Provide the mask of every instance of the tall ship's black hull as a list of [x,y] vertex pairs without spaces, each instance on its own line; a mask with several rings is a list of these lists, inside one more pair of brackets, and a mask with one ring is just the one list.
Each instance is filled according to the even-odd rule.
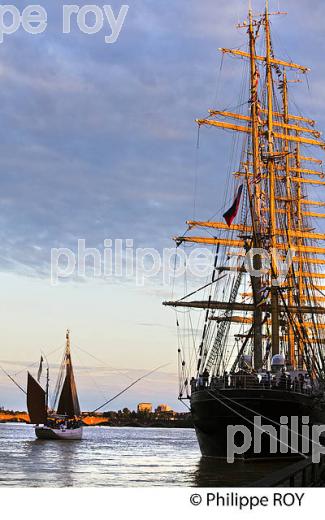
[[[222,458],[228,458],[227,433],[228,426],[244,425],[252,435],[252,445],[245,453],[235,456],[235,458],[256,459],[291,457],[299,457],[302,450],[306,454],[306,444],[302,446],[302,417],[309,417],[309,426],[320,424],[325,424],[325,403],[323,399],[290,391],[270,389],[226,389],[215,391],[205,389],[194,392],[191,398],[191,406],[192,416],[202,456]],[[277,442],[276,453],[270,453],[270,436],[264,432],[261,437],[261,452],[254,451],[254,435],[258,435],[261,430],[254,428],[254,418],[259,416],[262,426],[272,426],[276,431],[276,436],[280,440],[280,417],[288,417],[288,443],[289,447],[281,446],[281,442]],[[297,417],[298,429],[297,441],[291,435],[290,429],[293,417]],[[242,445],[243,437],[240,433],[235,441],[238,446]],[[293,449],[296,445],[297,442],[298,453]]]

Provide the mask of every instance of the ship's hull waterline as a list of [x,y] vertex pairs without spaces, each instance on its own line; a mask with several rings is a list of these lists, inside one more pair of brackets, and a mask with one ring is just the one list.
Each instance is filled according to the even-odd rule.
[[[309,417],[309,433],[312,425],[325,424],[325,400],[290,391],[269,389],[229,389],[214,391],[202,389],[192,394],[191,401],[191,410],[197,437],[202,455],[210,457],[227,458],[229,454],[227,442],[231,442],[233,434],[228,432],[229,441],[227,437],[228,426],[245,426],[250,432],[252,440],[250,448],[244,453],[239,455],[235,454],[235,458],[248,459],[260,459],[290,457],[298,458],[300,454],[291,449],[298,445],[298,451],[306,453],[306,445],[302,445],[302,433],[305,435],[306,430],[302,432],[302,417]],[[276,453],[270,453],[270,436],[264,432],[261,437],[261,452],[254,451],[254,435],[261,435],[261,430],[253,425],[255,416],[259,418],[262,426],[272,426],[276,429],[277,446]],[[280,441],[280,429],[279,425],[281,417],[288,417],[288,446],[287,453],[281,453],[284,449],[284,445]],[[298,417],[298,435],[294,438],[292,432],[294,417]],[[235,444],[240,447],[244,442],[243,434],[239,433],[235,437]],[[311,443],[308,450],[311,450]]]
[[81,427],[73,429],[56,429],[45,426],[35,426],[35,433],[38,439],[45,440],[81,440],[83,433],[83,428]]

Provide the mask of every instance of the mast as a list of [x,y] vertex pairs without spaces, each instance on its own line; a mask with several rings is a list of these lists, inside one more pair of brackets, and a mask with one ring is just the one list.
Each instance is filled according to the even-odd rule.
[[70,337],[70,332],[71,331],[67,330],[66,335],[66,344],[64,360],[65,362],[66,373],[64,382],[59,400],[57,413],[61,415],[65,415],[69,417],[80,416],[80,408],[74,376],[71,358]]
[[67,329],[66,334],[66,359],[69,359],[70,357],[71,352],[70,343],[70,331],[71,330]]
[[[293,226],[292,215],[292,206],[293,196],[291,188],[290,171],[289,143],[286,139],[284,148],[285,156],[286,193],[286,208],[287,228],[290,232]],[[295,368],[295,339],[293,326],[290,319],[288,325],[288,365]],[[283,107],[284,123],[289,125],[288,89],[288,83],[286,70],[283,74]],[[293,306],[293,295],[294,279],[292,265],[288,274],[288,288],[287,293],[288,295],[287,300],[288,306]],[[291,249],[292,241],[289,231],[287,238],[289,245],[289,249]],[[289,135],[289,130],[285,128],[285,134]],[[303,280],[299,277],[299,285]]]
[[274,149],[273,120],[273,81],[271,57],[271,42],[269,17],[268,0],[266,0],[265,19],[266,56],[267,84],[267,108],[268,112],[267,116],[268,136],[268,154],[267,161],[269,181],[269,226],[271,250],[272,255],[271,264],[271,304],[272,326],[272,355],[279,354],[279,320],[278,293],[276,285],[277,273],[277,269],[275,253],[277,247],[276,238],[276,217],[275,198],[276,194],[275,189],[275,172]]
[[[260,170],[259,134],[258,121],[258,81],[259,75],[256,63],[255,35],[254,32],[252,8],[250,1],[249,16],[249,36],[250,50],[251,110],[252,142],[253,164],[254,186],[255,194],[251,193],[249,178],[247,177],[248,194],[250,202],[253,231],[253,242],[254,248],[261,248],[260,230],[260,187],[257,181]],[[262,311],[259,305],[261,298],[261,279],[256,277],[251,277],[251,281],[255,306],[254,315],[253,337],[254,345],[254,368],[258,369],[262,367]],[[254,267],[257,271],[261,269],[261,257],[257,254],[254,258]],[[254,196],[255,204],[251,204]]]
[[[300,232],[303,228],[302,221],[303,221],[302,208],[302,195],[301,186],[298,182],[296,195],[297,199],[297,227]],[[300,303],[303,298],[304,294],[303,287],[303,256],[301,252],[299,252],[298,277],[298,299]],[[303,357],[304,345],[301,339],[301,335],[300,333],[297,342],[297,348],[298,368],[303,370]],[[297,170],[301,170],[300,153],[300,146],[297,142],[296,153],[296,166]],[[304,244],[303,238],[299,238],[296,243],[300,246]],[[302,176],[298,171],[297,176]]]
[[46,385],[46,411],[48,412],[49,395],[49,367],[47,367]]

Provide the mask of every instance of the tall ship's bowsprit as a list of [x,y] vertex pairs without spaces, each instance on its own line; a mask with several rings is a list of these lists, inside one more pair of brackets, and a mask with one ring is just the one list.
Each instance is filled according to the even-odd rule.
[[[321,160],[318,155],[325,147],[314,121],[296,113],[290,100],[289,87],[292,73],[306,75],[308,68],[277,58],[274,53],[271,35],[270,16],[277,13],[269,13],[267,1],[265,13],[256,17],[250,9],[248,20],[241,25],[248,34],[248,50],[221,49],[222,53],[246,60],[249,66],[249,83],[246,102],[241,112],[210,110],[208,118],[197,120],[198,125],[231,130],[244,137],[239,167],[233,175],[234,191],[223,221],[189,221],[186,235],[175,238],[178,248],[189,243],[213,246],[215,258],[211,279],[187,297],[164,304],[176,308],[178,328],[181,320],[180,312],[202,309],[201,336],[189,356],[183,344],[179,346],[181,386],[180,399],[189,399],[199,444],[203,455],[225,457],[227,453],[227,426],[244,425],[254,435],[254,417],[259,417],[262,425],[270,425],[278,438],[280,425],[288,424],[288,439],[277,445],[276,453],[270,454],[270,437],[264,432],[260,451],[249,448],[243,457],[263,457],[307,453],[311,446],[306,440],[306,431],[301,424],[325,424],[325,402],[324,398],[325,366],[324,354],[325,334],[324,234],[315,228],[325,215],[319,208],[325,206],[319,193],[325,184]],[[293,430],[297,430],[298,448],[292,446]]]
[[35,430],[36,436],[40,439],[67,440],[78,440],[82,438],[82,429],[81,414],[71,359],[70,340],[69,330],[67,331],[66,338],[66,345],[63,359],[56,387],[53,406],[50,410],[48,405],[49,397],[49,369],[47,370],[46,389],[44,390],[39,382],[42,370],[43,357],[41,361],[37,380],[28,372],[27,393],[27,405],[31,423],[36,425]]

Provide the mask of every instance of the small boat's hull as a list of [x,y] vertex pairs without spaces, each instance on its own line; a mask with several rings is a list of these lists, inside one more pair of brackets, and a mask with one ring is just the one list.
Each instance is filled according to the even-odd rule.
[[38,439],[47,440],[81,440],[83,433],[83,428],[81,427],[73,429],[57,429],[51,428],[47,426],[35,426],[35,433]]

